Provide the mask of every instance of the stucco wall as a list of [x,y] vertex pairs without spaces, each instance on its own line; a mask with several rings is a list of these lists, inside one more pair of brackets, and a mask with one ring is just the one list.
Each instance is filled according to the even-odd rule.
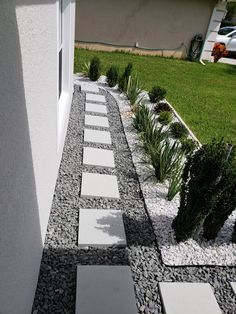
[[[0,141],[1,145],[0,162],[0,314],[30,314],[36,287],[44,240],[63,146],[63,138],[58,149],[58,122],[57,75],[58,71],[57,50],[57,12],[55,0],[13,0],[9,1],[0,1],[0,106]],[[67,123],[72,90],[72,80],[68,102],[68,109],[64,118]],[[64,130],[62,136],[66,135]]]
[[196,33],[200,33],[205,36],[209,22],[216,0],[171,0],[167,1],[159,0],[84,0],[77,0],[76,19],[76,40],[81,41],[107,42],[120,45],[129,45],[133,46],[137,41],[141,47],[168,49],[173,49],[180,46],[182,42],[188,47],[191,39]]

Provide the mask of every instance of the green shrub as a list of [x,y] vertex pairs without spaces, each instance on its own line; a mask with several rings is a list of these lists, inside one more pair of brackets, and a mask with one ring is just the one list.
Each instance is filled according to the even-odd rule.
[[107,78],[107,82],[109,87],[114,87],[118,83],[119,73],[118,67],[116,65],[112,65],[109,69],[106,74]]
[[89,70],[89,76],[90,80],[95,81],[97,81],[99,78],[101,74],[101,66],[100,59],[97,57],[93,57],[91,61],[90,67]]
[[186,128],[182,123],[178,122],[175,122],[170,125],[170,130],[172,137],[177,139],[186,138],[188,134],[188,130]]
[[181,146],[183,152],[187,155],[193,153],[196,148],[198,147],[198,143],[190,138],[185,137],[181,137],[183,138],[180,138]]
[[119,90],[126,93],[127,89],[129,78],[131,75],[133,67],[132,63],[129,63],[126,67],[123,74],[122,75],[119,80]]
[[212,194],[213,203],[212,210],[208,217],[205,219],[203,227],[203,236],[208,240],[215,239],[218,233],[231,213],[235,210],[236,206],[236,166],[235,157],[236,159],[235,149],[233,149],[230,154],[230,156],[224,166],[222,170],[221,176],[218,181],[216,185],[215,190]]
[[161,102],[159,103],[155,106],[154,111],[159,114],[159,113],[164,111],[168,111],[172,112],[172,110],[168,103],[164,102]]
[[88,62],[84,62],[83,67],[82,65],[82,70],[81,71],[84,76],[89,77],[89,71],[91,63],[90,61]]
[[165,98],[166,94],[166,90],[163,88],[158,86],[154,86],[149,93],[149,96],[151,103],[158,103]]
[[141,104],[143,99],[142,93],[142,89],[139,86],[139,82],[137,78],[137,77],[132,78],[131,75],[129,78],[126,95],[128,99],[130,102],[131,107],[135,105],[137,105],[136,106]]
[[171,112],[167,111],[162,111],[159,116],[159,122],[164,125],[165,125],[169,124],[172,120],[173,117]]
[[204,145],[192,155],[189,155],[183,171],[181,192],[180,193],[180,205],[178,213],[172,224],[175,234],[177,242],[183,241],[189,238],[196,238],[198,235],[202,227],[207,216],[212,213],[217,201],[223,197],[221,186],[222,182],[225,184],[229,184],[225,177],[225,169],[230,161],[230,164],[233,157],[229,156],[228,150],[226,144],[222,141],[218,143],[216,141],[212,141],[212,143]]

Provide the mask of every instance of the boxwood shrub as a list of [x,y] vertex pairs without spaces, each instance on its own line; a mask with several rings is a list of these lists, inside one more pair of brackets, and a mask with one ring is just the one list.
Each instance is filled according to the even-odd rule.
[[90,80],[95,81],[97,81],[99,78],[101,74],[101,66],[100,59],[96,56],[92,58],[90,65],[89,72],[89,76]]
[[159,86],[153,86],[153,87],[149,92],[149,96],[151,103],[158,103],[165,98],[166,94],[166,90],[163,88]]
[[182,123],[178,122],[175,122],[170,125],[170,130],[172,137],[174,137],[176,139],[186,138],[188,134],[188,130],[186,128]]

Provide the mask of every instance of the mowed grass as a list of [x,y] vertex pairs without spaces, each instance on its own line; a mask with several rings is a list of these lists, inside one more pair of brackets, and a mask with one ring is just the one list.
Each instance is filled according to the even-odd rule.
[[206,67],[199,63],[153,56],[141,56],[119,52],[108,52],[92,51],[81,49],[75,49],[75,73],[80,72],[84,62],[88,62],[95,55],[100,58],[102,65],[102,73],[105,74],[108,68],[113,64],[118,65],[121,73],[123,71],[128,62],[132,62],[134,67],[134,73],[137,75],[142,86],[145,90],[150,90],[155,83],[167,89],[167,99],[174,107],[202,143],[208,142],[213,138],[221,139],[223,137],[229,142],[236,143],[236,66],[221,64],[207,63]]

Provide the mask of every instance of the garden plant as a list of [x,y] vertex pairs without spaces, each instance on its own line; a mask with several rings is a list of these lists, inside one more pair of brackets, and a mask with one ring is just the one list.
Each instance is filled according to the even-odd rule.
[[159,86],[154,86],[149,92],[149,96],[151,103],[158,103],[165,98],[166,94],[166,90],[163,88]]
[[[229,199],[234,197],[233,192],[235,193],[232,183],[228,178],[232,178],[235,173],[235,155],[234,150],[229,151],[229,147],[223,140],[219,142],[213,141],[209,144],[205,144],[192,155],[189,155],[183,171],[181,192],[180,193],[180,205],[178,213],[172,224],[178,242],[186,240],[189,238],[197,238],[203,226],[205,230],[205,235],[209,238],[216,235],[219,229],[223,224],[232,208]],[[211,221],[207,217],[212,214]],[[212,223],[212,218],[218,223]],[[226,208],[220,206],[225,203]],[[224,192],[228,190],[228,194]],[[210,229],[206,231],[207,227]]]
[[122,75],[119,79],[119,90],[122,92],[126,92],[127,90],[129,78],[131,75],[133,67],[132,63],[128,63],[128,64],[125,69],[123,74]]
[[119,70],[117,66],[116,65],[112,65],[109,69],[106,74],[107,78],[107,82],[109,87],[114,87],[118,83],[119,75]]
[[182,123],[178,122],[173,122],[170,126],[170,131],[173,138],[178,139],[186,138],[188,134],[188,130],[186,128]]
[[101,66],[100,59],[97,57],[93,57],[90,64],[89,72],[89,76],[90,80],[95,81],[97,81],[99,78],[101,74]]
[[158,119],[161,124],[166,125],[167,125],[172,121],[173,117],[172,113],[169,111],[162,111],[159,116],[159,119]]

